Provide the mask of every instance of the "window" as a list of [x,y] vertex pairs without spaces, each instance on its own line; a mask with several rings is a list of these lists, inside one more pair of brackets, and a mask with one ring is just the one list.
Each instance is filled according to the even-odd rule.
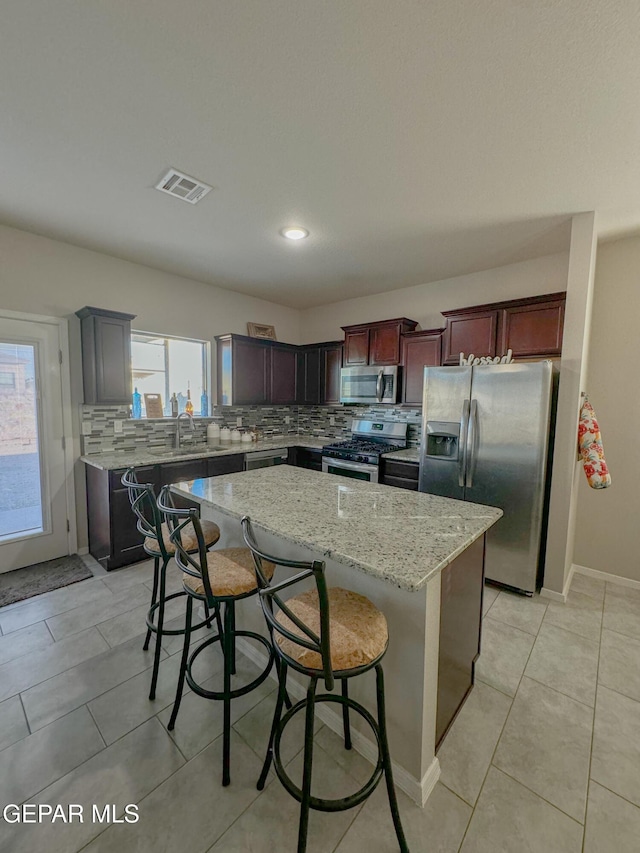
[[[146,417],[145,394],[160,394],[164,416],[171,416],[171,397],[175,392],[178,402],[178,413],[184,413],[189,393],[193,408],[193,414],[197,416],[208,416],[210,412],[208,397],[208,342],[132,332],[132,372],[133,386],[141,396],[142,417]],[[207,408],[203,413],[203,406]]]

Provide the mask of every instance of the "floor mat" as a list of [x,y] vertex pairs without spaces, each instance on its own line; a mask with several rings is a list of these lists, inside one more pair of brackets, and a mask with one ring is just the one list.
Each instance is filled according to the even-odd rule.
[[0,607],[69,585],[93,576],[91,571],[77,554],[35,564],[9,572],[0,574]]

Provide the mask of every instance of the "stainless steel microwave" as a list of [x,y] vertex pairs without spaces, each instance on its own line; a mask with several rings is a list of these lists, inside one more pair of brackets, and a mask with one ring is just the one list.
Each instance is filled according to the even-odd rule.
[[340,403],[383,404],[395,404],[398,399],[398,389],[399,371],[397,366],[356,366],[341,368],[340,393]]

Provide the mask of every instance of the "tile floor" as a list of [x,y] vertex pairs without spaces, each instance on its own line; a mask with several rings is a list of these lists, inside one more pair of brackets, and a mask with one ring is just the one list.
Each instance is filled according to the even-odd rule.
[[[141,820],[136,824],[67,824],[10,826],[0,820],[0,851],[64,853],[187,850],[191,853],[229,853],[295,850],[298,807],[272,775],[263,793],[255,790],[275,698],[273,681],[233,703],[232,786],[223,790],[220,783],[221,705],[186,693],[174,735],[166,731],[178,665],[179,637],[165,640],[156,702],[147,701],[151,654],[142,652],[141,630],[150,589],[151,564],[145,563],[108,574],[95,567],[97,577],[0,610],[0,803],[138,804]],[[640,592],[576,575],[567,605],[522,598],[486,587],[483,648],[476,687],[440,750],[442,776],[423,811],[399,794],[405,829],[412,853],[637,853],[640,849]],[[311,815],[309,849],[313,853],[380,853],[397,850],[384,790],[381,786],[366,804],[347,813]],[[336,796],[352,790],[367,777],[369,764],[355,752],[346,753],[333,733],[318,723],[314,764],[314,793]],[[301,774],[301,726],[288,732],[283,751],[292,775]],[[198,678],[215,682],[222,663],[217,652],[202,662]],[[253,665],[242,657],[239,676],[246,679]],[[170,613],[179,617],[180,603]]]

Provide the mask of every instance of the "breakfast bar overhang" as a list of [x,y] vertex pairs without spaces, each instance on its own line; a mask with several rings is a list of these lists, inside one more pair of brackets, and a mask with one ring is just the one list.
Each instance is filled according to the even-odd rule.
[[[171,492],[199,505],[202,519],[214,520],[221,530],[220,547],[243,546],[240,520],[245,514],[251,518],[255,535],[266,551],[284,558],[325,561],[328,585],[344,587],[366,596],[386,615],[389,631],[389,648],[384,660],[387,703],[387,723],[396,784],[415,801],[423,805],[440,775],[436,749],[472,687],[474,665],[479,653],[484,569],[484,533],[503,516],[499,509],[283,465],[175,484]],[[238,610],[238,627],[267,634],[261,610],[251,599]],[[378,754],[364,720],[352,720],[353,746],[369,760]],[[355,680],[352,698],[375,710],[375,679],[364,677]],[[342,716],[326,707],[320,711],[323,722],[338,733],[342,733]],[[263,652],[246,642],[241,651],[263,664]],[[302,692],[291,672],[288,690],[297,697]],[[276,577],[286,577],[287,569],[278,567]]]

